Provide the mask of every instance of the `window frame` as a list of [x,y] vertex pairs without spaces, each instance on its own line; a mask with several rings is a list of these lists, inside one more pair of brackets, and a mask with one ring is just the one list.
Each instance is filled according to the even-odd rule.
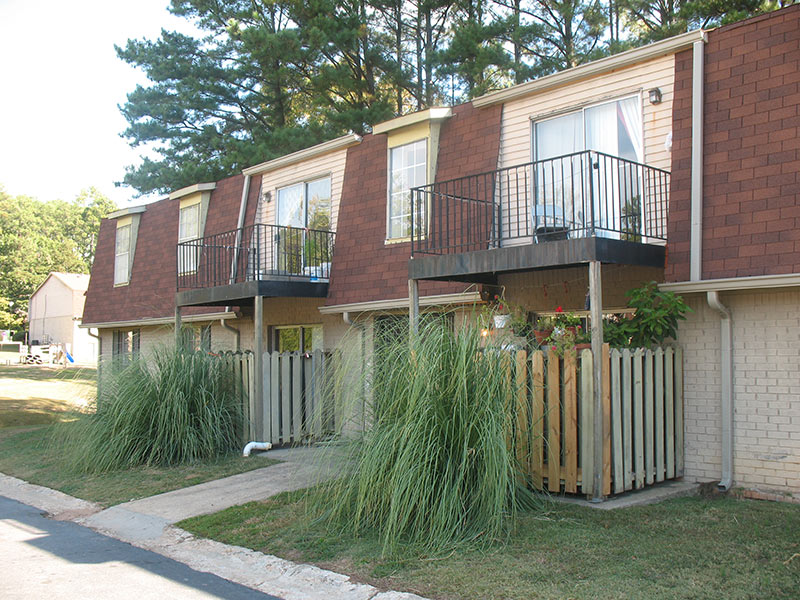
[[643,164],[645,160],[645,143],[644,127],[645,123],[644,116],[644,104],[641,96],[641,92],[633,92],[622,95],[604,99],[578,106],[571,107],[548,114],[530,117],[530,150],[531,162],[536,162],[541,159],[537,156],[536,145],[536,124],[570,115],[581,113],[582,151],[586,151],[586,119],[585,115],[586,111],[592,108],[633,98],[637,99],[639,111],[642,117],[642,128],[638,133],[642,147],[643,156],[642,159]]
[[[132,237],[133,231],[132,222],[125,225],[117,226],[115,236],[115,248],[114,271],[113,279],[115,287],[128,285],[130,281],[131,267],[131,261],[130,261]],[[124,252],[119,252],[119,240],[120,232],[127,230],[127,247]],[[125,268],[121,274],[118,266],[118,261],[121,256],[125,256]],[[120,275],[124,275],[124,279],[120,279]]]
[[[279,332],[283,330],[299,329],[299,350],[295,351],[284,351],[287,352],[294,352],[307,353],[319,350],[324,350],[324,331],[322,323],[305,323],[303,324],[279,325],[273,326],[270,337],[272,351],[276,352],[280,352],[279,336]],[[313,342],[313,329],[318,328],[322,337],[320,348],[307,349],[305,342],[305,332],[308,331],[311,336]]]
[[123,368],[129,365],[139,357],[141,340],[141,328],[135,328],[133,329],[116,329],[112,331],[112,364],[117,368]]
[[[410,190],[416,187],[427,185],[430,178],[429,167],[430,161],[429,152],[430,140],[429,135],[409,142],[388,148],[387,168],[387,194],[386,217],[386,232],[385,239],[386,243],[396,243],[407,242],[411,240],[412,225],[414,218],[413,210],[409,215],[408,228],[406,235],[396,236],[392,236],[392,203],[393,191],[392,187],[393,179],[393,153],[401,149],[421,143],[424,143],[424,153],[425,161],[423,165],[424,178],[424,182],[409,187],[407,191],[409,204],[409,209],[411,206],[411,194]],[[415,164],[413,168],[418,168],[420,164]],[[420,215],[424,216],[424,208]]]
[[[178,244],[197,240],[201,238],[200,232],[202,203],[203,202],[199,201],[179,208],[178,235]],[[177,270],[179,275],[191,274],[197,272],[199,263],[199,247],[192,248],[184,246],[178,256]],[[195,231],[195,235],[186,235],[182,236],[181,233],[184,223],[184,215],[190,210],[196,211]],[[188,258],[191,264],[184,264]]]

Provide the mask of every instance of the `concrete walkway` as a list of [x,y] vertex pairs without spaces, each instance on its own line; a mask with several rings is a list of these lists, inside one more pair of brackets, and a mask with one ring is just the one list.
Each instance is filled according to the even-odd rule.
[[0,474],[0,495],[37,508],[57,520],[70,520],[109,536],[178,561],[197,571],[211,573],[228,580],[288,600],[338,599],[347,600],[424,600],[418,595],[395,592],[383,592],[372,586],[353,582],[346,576],[312,566],[298,564],[248,549],[197,538],[173,524],[183,519],[215,512],[251,501],[264,499],[282,492],[308,487],[315,478],[313,449],[299,448],[269,452],[264,455],[285,462],[218,480],[114,506],[104,510],[98,505]]

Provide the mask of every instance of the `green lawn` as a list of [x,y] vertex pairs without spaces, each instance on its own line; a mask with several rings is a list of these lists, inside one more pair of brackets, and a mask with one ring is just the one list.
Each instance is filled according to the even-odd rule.
[[275,464],[277,461],[256,456],[244,458],[239,455],[234,455],[215,461],[175,467],[142,467],[94,475],[72,473],[64,469],[60,456],[51,449],[50,437],[52,428],[43,426],[0,429],[0,472],[37,484],[59,490],[70,495],[100,503],[107,506],[180,488]]
[[[59,368],[46,366],[14,365],[0,367],[0,472],[107,506],[188,486],[271,465],[277,461],[258,457],[245,458],[235,455],[214,462],[167,468],[138,468],[97,475],[75,474],[65,469],[61,457],[53,446],[51,432],[59,430],[44,425],[76,419],[76,410],[82,410],[89,406],[95,392],[96,368]],[[59,427],[71,427],[70,422],[61,423]]]
[[0,428],[53,423],[67,417],[72,411],[85,409],[94,397],[96,390],[96,368],[65,368],[51,366],[13,365],[0,367]]
[[627,598],[799,598],[800,588],[800,506],[725,498],[684,498],[649,506],[609,511],[553,503],[544,511],[522,515],[510,540],[490,551],[460,550],[445,557],[380,560],[380,544],[373,537],[351,538],[327,533],[321,525],[309,526],[302,493],[293,493],[185,521],[178,525],[197,535],[344,572],[384,588],[410,591],[436,599]]

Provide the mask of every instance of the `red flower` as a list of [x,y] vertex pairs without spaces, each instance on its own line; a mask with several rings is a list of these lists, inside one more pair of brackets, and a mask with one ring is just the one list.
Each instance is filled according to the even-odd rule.
[[555,313],[562,313],[564,312],[562,306],[558,306],[556,309]]

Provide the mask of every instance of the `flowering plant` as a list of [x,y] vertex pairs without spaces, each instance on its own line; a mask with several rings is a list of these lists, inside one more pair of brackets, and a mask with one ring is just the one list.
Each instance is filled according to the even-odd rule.
[[556,309],[556,316],[553,318],[554,328],[579,328],[581,325],[581,318],[573,313],[566,313],[560,305]]

